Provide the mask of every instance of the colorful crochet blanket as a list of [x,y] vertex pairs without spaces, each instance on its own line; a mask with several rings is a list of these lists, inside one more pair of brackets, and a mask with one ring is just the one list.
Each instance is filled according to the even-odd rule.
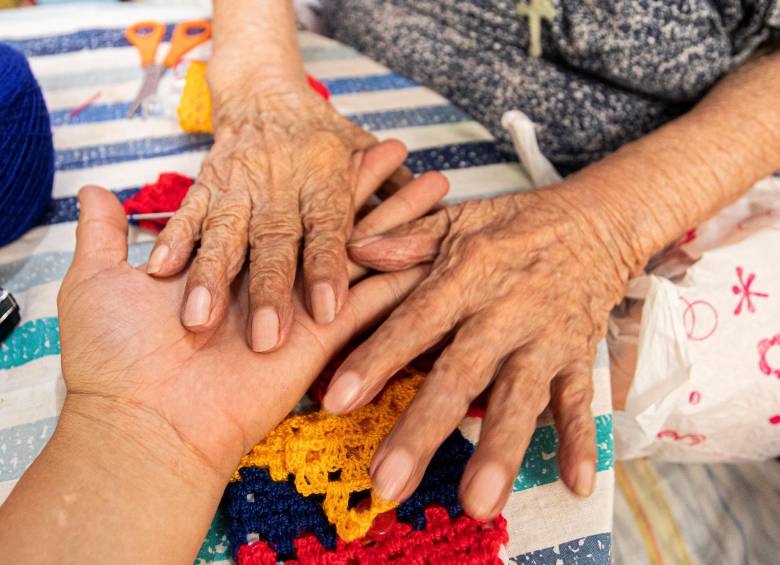
[[502,516],[486,524],[467,517],[458,502],[457,487],[474,446],[458,431],[453,432],[436,452],[420,485],[410,498],[400,504],[381,500],[372,493],[368,469],[375,451],[413,397],[424,378],[420,373],[405,371],[393,380],[377,400],[345,417],[332,416],[322,411],[290,416],[242,459],[224,496],[229,525],[229,541],[240,564],[270,564],[289,559],[305,564],[394,563],[445,563],[494,564],[507,538],[506,522]]

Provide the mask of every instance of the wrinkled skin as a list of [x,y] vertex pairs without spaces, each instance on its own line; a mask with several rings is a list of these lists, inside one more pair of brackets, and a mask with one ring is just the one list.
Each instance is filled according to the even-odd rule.
[[464,474],[460,489],[463,505],[472,516],[485,519],[496,515],[503,507],[540,413],[550,404],[560,438],[559,461],[562,479],[577,494],[588,497],[594,489],[596,454],[594,423],[590,407],[593,394],[592,370],[597,342],[605,335],[609,310],[621,299],[629,273],[622,259],[625,249],[604,235],[611,232],[607,216],[574,204],[559,190],[555,188],[457,205],[385,234],[352,243],[349,255],[359,263],[380,270],[397,270],[433,260],[432,272],[375,333],[342,363],[323,402],[330,413],[349,413],[372,399],[396,370],[447,336],[454,334],[414,400],[375,455],[371,470],[375,489],[386,499],[405,499],[415,490],[433,453],[463,417],[471,401],[493,383],[479,444]]
[[[170,429],[197,458],[226,478],[240,457],[288,413],[333,355],[352,337],[383,317],[425,276],[425,267],[367,277],[348,290],[343,309],[331,325],[321,326],[309,316],[303,304],[300,284],[294,289],[293,320],[285,349],[259,356],[248,347],[241,331],[245,323],[246,281],[242,273],[231,287],[224,323],[206,332],[191,333],[178,322],[178,306],[185,291],[186,273],[159,281],[127,263],[127,222],[119,202],[109,191],[89,186],[80,192],[81,210],[74,261],[63,282],[58,299],[61,331],[62,365],[69,399],[76,399],[88,417],[112,426],[121,421],[146,422],[144,429]],[[401,198],[392,197],[369,213],[360,229],[369,234],[372,226],[383,231],[425,213],[447,190],[446,179],[437,173],[422,176],[400,190]],[[387,166],[388,156],[397,168],[399,152],[394,142],[371,150],[355,199],[362,205],[381,179],[370,166]],[[156,445],[153,438],[138,437],[141,425],[123,431],[142,445]],[[354,280],[366,272],[351,263],[350,276]],[[118,419],[119,413],[132,416]]]
[[[304,296],[309,311],[319,324],[332,323],[348,296],[346,243],[353,228],[354,203],[352,193],[365,150],[377,144],[374,137],[346,119],[310,88],[282,83],[256,91],[250,84],[243,88],[232,86],[215,95],[215,142],[183,204],[160,235],[149,259],[149,273],[160,278],[175,275],[183,270],[199,238],[201,243],[189,272],[181,313],[182,323],[192,332],[210,332],[218,326],[229,307],[229,286],[242,267],[248,246],[250,259],[248,284],[249,306],[246,333],[249,345],[257,352],[277,350],[287,339],[294,316],[292,293],[301,243],[303,247]],[[412,175],[398,163],[395,184],[407,183]]]

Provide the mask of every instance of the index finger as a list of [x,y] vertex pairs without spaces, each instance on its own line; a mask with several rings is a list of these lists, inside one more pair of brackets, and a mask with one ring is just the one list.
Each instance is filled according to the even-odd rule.
[[389,139],[365,150],[360,166],[356,174],[354,196],[355,209],[359,210],[369,198],[373,194],[401,167],[408,154],[406,146],[398,140]]
[[356,240],[383,233],[402,224],[419,218],[431,210],[447,193],[449,189],[449,183],[446,176],[438,172],[428,172],[413,180],[408,184],[394,193],[358,222],[352,233],[351,240]]
[[436,343],[450,331],[460,318],[461,310],[459,302],[447,298],[459,296],[451,277],[432,278],[428,277],[390,316],[373,335],[348,356],[335,375],[323,400],[323,408],[334,415],[353,411],[372,399],[381,389],[389,378],[413,359]]

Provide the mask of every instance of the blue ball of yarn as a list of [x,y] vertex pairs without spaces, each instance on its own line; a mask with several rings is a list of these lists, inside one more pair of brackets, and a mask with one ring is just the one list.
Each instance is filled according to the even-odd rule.
[[54,172],[54,153],[49,116],[42,93],[24,55],[6,45],[0,44],[0,246],[7,244],[20,236],[37,222],[45,210],[51,198]]

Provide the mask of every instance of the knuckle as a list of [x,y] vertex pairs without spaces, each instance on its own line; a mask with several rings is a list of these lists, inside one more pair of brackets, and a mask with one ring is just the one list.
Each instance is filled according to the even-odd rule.
[[271,273],[275,271],[286,272],[294,268],[296,262],[297,250],[296,246],[291,246],[285,241],[276,241],[270,238],[263,247],[253,248],[250,253],[251,273]]
[[424,306],[428,299],[425,293],[414,293],[402,306],[395,310],[388,321],[392,321],[393,329],[397,328],[397,331],[402,334],[408,334],[410,328],[414,328],[423,327],[428,319],[428,315],[430,314],[430,310],[426,310]]
[[223,152],[218,145],[215,145],[208,157],[203,162],[197,180],[197,184],[204,187],[210,193],[216,193],[216,188],[220,186],[228,186],[227,179],[223,177],[228,169],[221,153]]
[[295,273],[295,262],[285,257],[271,257],[262,261],[253,261],[250,267],[248,282],[250,295],[255,297],[272,296],[286,297],[291,294]]
[[394,274],[383,275],[381,279],[387,288],[388,294],[391,298],[392,303],[398,303],[402,299],[405,294],[404,290],[401,286],[400,281],[398,276]]
[[402,211],[406,213],[411,213],[415,211],[416,207],[414,199],[412,195],[406,191],[400,190],[394,194],[391,199],[395,201],[398,206],[403,209]]
[[586,441],[589,442],[592,440],[594,429],[593,418],[580,417],[569,419],[562,423],[560,431],[562,447],[563,449],[566,445],[573,446],[571,445],[581,444]]
[[589,410],[593,397],[593,388],[591,383],[582,379],[572,379],[560,384],[558,390],[559,403],[561,407],[567,410],[571,410],[576,408],[580,410]]
[[453,352],[448,348],[435,365],[437,380],[442,384],[441,388],[452,392],[459,402],[466,406],[484,390],[485,384],[480,375],[468,370],[470,364],[467,359],[458,352]]
[[346,269],[346,249],[342,246],[311,246],[307,244],[304,250],[303,256],[304,260],[304,268],[308,276],[316,276],[321,273],[333,273],[337,271]]
[[321,249],[335,251],[344,251],[346,254],[346,230],[326,230],[322,228],[306,233],[306,248],[311,249],[315,251]]
[[198,253],[193,263],[193,269],[200,272],[211,273],[224,270],[225,266],[225,259],[223,255],[202,249]]
[[493,247],[492,239],[483,231],[477,231],[461,239],[460,245],[464,254],[467,259],[472,259],[477,257],[481,257],[490,252]]
[[280,213],[273,214],[269,213],[256,216],[251,222],[250,237],[250,242],[253,246],[266,245],[296,245],[301,238],[303,232],[300,218],[295,214],[289,212],[285,213]]
[[188,240],[193,239],[200,229],[202,223],[185,212],[181,213],[177,212],[167,223],[165,227],[162,231],[159,236],[163,241],[177,240],[182,239]]
[[534,414],[534,416],[538,415],[547,405],[550,399],[550,388],[548,383],[538,376],[538,374],[531,376],[530,381],[520,378],[518,374],[514,373],[508,378],[498,380],[495,386],[500,386],[500,393],[503,397],[520,401],[522,405],[528,406]]
[[203,284],[209,287],[214,288],[222,287],[229,282],[228,279],[231,269],[228,263],[218,256],[199,252],[193,263],[188,280],[190,288]]
[[[315,196],[306,196],[302,202],[302,222],[306,231],[311,233],[322,232],[338,232],[344,234],[344,238],[350,226],[353,213],[353,207],[352,196],[348,190],[323,191]],[[344,187],[349,187],[348,183],[344,183]]]
[[218,212],[210,214],[205,220],[203,226],[204,234],[208,234],[209,238],[218,240],[224,245],[233,243],[231,247],[242,247],[246,245],[248,234],[248,224],[242,216],[229,210],[223,210]]
[[256,274],[250,278],[249,291],[250,299],[253,304],[264,304],[269,302],[276,303],[286,303],[290,301],[291,297],[291,284],[288,283],[289,278],[282,273],[273,271]]

